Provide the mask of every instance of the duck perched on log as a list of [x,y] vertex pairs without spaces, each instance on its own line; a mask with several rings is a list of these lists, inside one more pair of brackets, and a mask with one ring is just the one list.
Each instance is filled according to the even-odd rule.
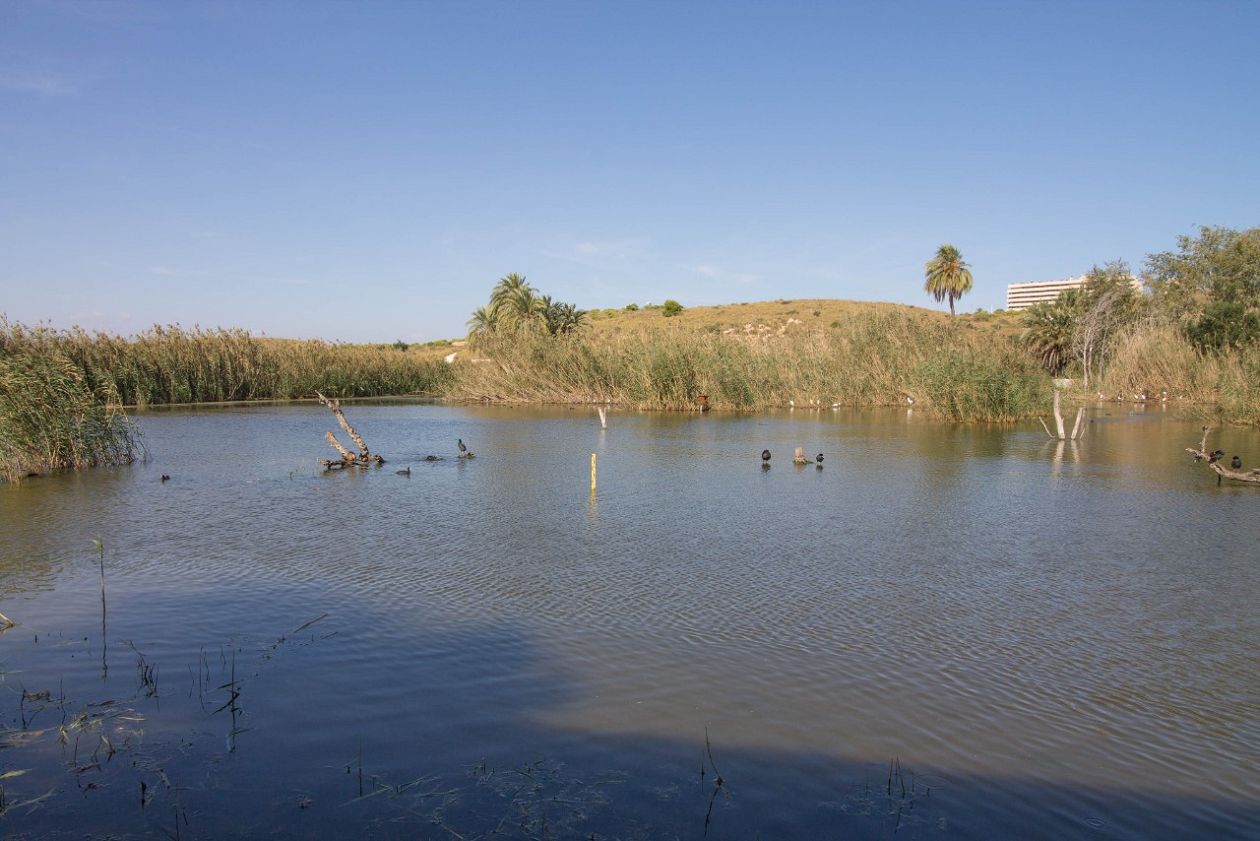
[[1218,485],[1225,478],[1242,482],[1260,484],[1260,468],[1254,469],[1248,472],[1241,472],[1241,460],[1240,456],[1234,456],[1230,463],[1232,468],[1227,468],[1220,463],[1225,451],[1218,449],[1210,452],[1206,450],[1209,427],[1205,426],[1202,429],[1203,433],[1201,442],[1198,448],[1190,447],[1185,448],[1187,452],[1193,456],[1196,463],[1206,460],[1209,466],[1218,476]]

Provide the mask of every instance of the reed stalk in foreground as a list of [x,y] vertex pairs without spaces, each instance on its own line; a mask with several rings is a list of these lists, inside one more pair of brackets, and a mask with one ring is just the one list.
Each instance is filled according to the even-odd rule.
[[100,577],[100,590],[102,610],[101,614],[102,636],[102,680],[106,680],[108,673],[107,657],[106,602],[104,557],[106,553],[102,538],[98,537],[93,540],[93,544],[98,554]]

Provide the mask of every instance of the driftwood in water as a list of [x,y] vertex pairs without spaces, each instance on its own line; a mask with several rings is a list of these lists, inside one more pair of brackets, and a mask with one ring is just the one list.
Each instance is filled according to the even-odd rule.
[[342,457],[338,460],[325,459],[320,461],[326,469],[340,469],[352,466],[366,466],[370,464],[383,464],[384,460],[380,455],[371,453],[366,443],[344,416],[338,399],[329,399],[317,391],[318,400],[333,412],[339,424],[359,449],[357,456],[341,445],[332,432],[327,432],[325,437],[328,442]]
[[1076,440],[1083,436],[1084,430],[1082,424],[1084,413],[1084,406],[1079,407],[1075,420],[1070,438],[1066,435],[1064,422],[1061,411],[1060,393],[1056,390],[1054,394],[1053,411],[1057,434],[1051,432],[1043,419],[1038,418],[1049,437],[1059,440]]
[[812,460],[807,458],[802,447],[795,447],[794,456],[793,460],[794,464],[802,465],[804,464],[813,463]]
[[1202,438],[1198,448],[1186,447],[1186,452],[1195,456],[1195,461],[1206,461],[1209,468],[1218,474],[1218,484],[1221,478],[1226,478],[1237,481],[1260,484],[1260,467],[1246,472],[1229,469],[1222,464],[1223,456],[1213,461],[1213,453],[1206,450],[1209,427],[1204,425]]

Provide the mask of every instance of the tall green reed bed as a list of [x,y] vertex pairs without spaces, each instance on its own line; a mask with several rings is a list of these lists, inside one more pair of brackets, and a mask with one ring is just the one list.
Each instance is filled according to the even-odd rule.
[[210,330],[155,327],[131,339],[76,329],[61,331],[12,323],[0,316],[0,479],[9,481],[57,469],[130,462],[137,456],[137,431],[120,406],[308,397],[319,391],[341,398],[411,393],[441,394],[453,379],[452,369],[433,354],[385,347],[257,338],[242,330]]
[[82,375],[90,390],[112,389],[123,404],[143,406],[158,404],[305,398],[319,391],[338,397],[362,397],[412,393],[440,394],[453,378],[449,367],[432,354],[378,346],[337,344],[314,340],[260,339],[241,329],[188,329],[158,326],[131,338],[78,329],[64,331],[0,322],[5,342],[34,354],[68,359]]
[[0,332],[0,481],[18,481],[26,476],[61,469],[134,462],[139,448],[137,431],[118,405],[115,394],[107,385],[93,390],[80,370],[64,355],[12,344],[12,332]]
[[717,408],[753,410],[778,406],[891,405],[913,403],[950,419],[965,421],[1008,421],[1040,411],[1050,402],[1050,380],[1025,354],[1004,338],[957,323],[897,312],[859,313],[826,329],[797,329],[774,335],[724,334],[667,328],[593,336],[553,337],[518,332],[489,337],[479,348],[481,359],[458,364],[458,377],[447,394],[452,398],[501,402],[611,402],[645,409],[694,409],[701,393]]

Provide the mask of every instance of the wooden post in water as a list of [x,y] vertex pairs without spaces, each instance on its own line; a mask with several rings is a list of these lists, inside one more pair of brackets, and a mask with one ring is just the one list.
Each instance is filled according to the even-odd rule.
[[596,489],[597,483],[597,455],[592,452],[590,461],[591,467],[590,473],[591,483],[591,490],[593,493]]
[[597,410],[600,419],[601,429],[607,429],[606,420],[606,413],[604,407],[598,407]]

